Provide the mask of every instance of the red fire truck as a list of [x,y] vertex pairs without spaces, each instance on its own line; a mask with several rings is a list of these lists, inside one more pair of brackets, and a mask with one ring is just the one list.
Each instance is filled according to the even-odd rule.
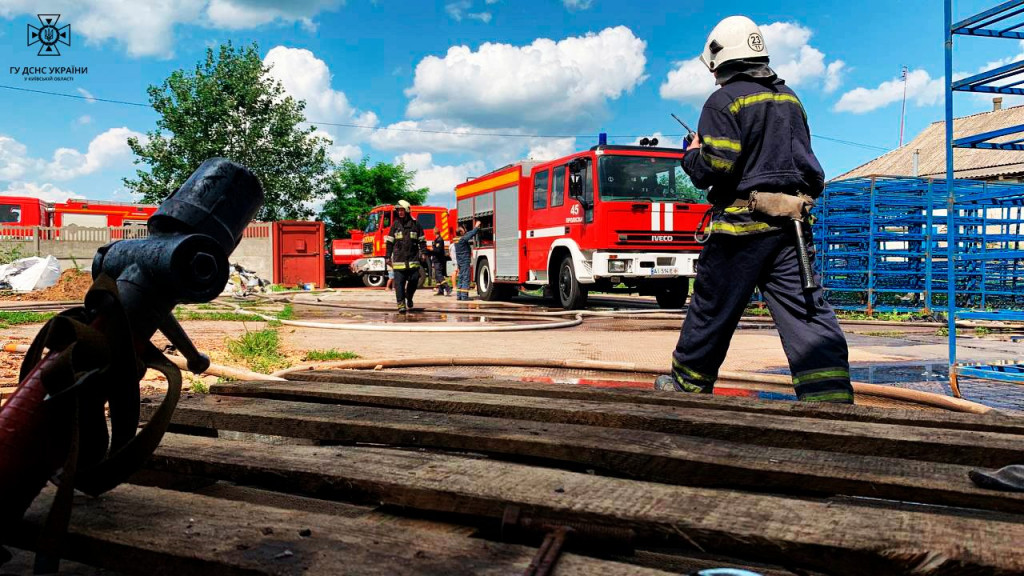
[[[341,267],[348,265],[352,272],[360,276],[365,286],[376,287],[385,286],[387,279],[387,272],[385,264],[386,247],[384,239],[390,230],[393,219],[394,206],[390,205],[376,206],[370,213],[368,223],[364,231],[351,230],[351,239],[337,239],[332,241],[332,258],[335,265]],[[449,242],[454,235],[455,215],[450,215],[449,210],[443,207],[423,206],[411,206],[412,215],[424,229],[428,244],[434,240],[434,228],[440,228],[443,238]],[[421,276],[421,281],[426,279]]]
[[52,225],[57,227],[73,225],[94,228],[129,226],[145,227],[147,219],[157,210],[157,205],[143,205],[105,201],[96,201],[80,199],[70,199],[65,202],[54,204],[53,209],[53,218]]
[[157,209],[157,205],[142,205],[105,201],[96,201],[80,199],[71,199],[61,203],[49,203],[37,198],[12,196],[0,196],[0,225],[15,226],[51,226],[58,227],[76,225],[84,227],[97,228],[129,226],[145,226],[147,220]]
[[660,306],[677,309],[684,304],[700,248],[693,234],[708,207],[680,168],[683,150],[657,147],[602,145],[569,156],[542,163],[520,162],[456,186],[458,221],[480,220],[482,229],[473,260],[478,295],[487,301],[512,297],[519,286],[543,287],[564,309],[584,307],[589,290],[612,291],[621,284],[643,295],[655,295]]

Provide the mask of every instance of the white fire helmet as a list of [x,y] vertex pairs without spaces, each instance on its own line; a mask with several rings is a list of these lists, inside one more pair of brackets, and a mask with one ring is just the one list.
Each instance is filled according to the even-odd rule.
[[762,33],[757,25],[750,19],[744,16],[732,16],[724,19],[715,27],[709,35],[700,59],[708,68],[711,72],[715,72],[722,64],[733,60],[769,56]]
[[411,206],[409,202],[403,199],[404,200],[399,200],[397,204],[398,208],[406,210],[407,212],[410,210]]

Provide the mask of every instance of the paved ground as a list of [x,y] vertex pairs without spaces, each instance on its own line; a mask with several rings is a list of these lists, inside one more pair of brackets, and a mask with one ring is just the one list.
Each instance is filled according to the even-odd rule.
[[[667,370],[682,318],[662,315],[640,319],[587,318],[580,327],[520,332],[440,333],[406,332],[364,332],[283,326],[281,332],[284,349],[296,363],[307,349],[333,349],[354,352],[364,358],[406,358],[428,356],[474,356],[495,358],[578,359],[630,362]],[[903,386],[946,394],[946,338],[938,335],[935,327],[843,325],[850,343],[850,357],[855,380]],[[435,297],[425,290],[417,294],[416,305],[425,308],[404,319],[391,312],[394,306],[393,293],[367,289],[346,289],[327,294],[296,294],[295,318],[340,323],[460,326],[511,323],[476,314],[452,313],[452,308],[474,312],[490,309],[520,310],[526,313],[545,312],[536,298],[498,306],[477,302],[458,305],[453,298]],[[787,374],[787,363],[776,331],[760,323],[736,332],[723,369]],[[192,321],[183,323],[201,350],[209,351],[215,362],[235,364],[224,349],[224,339],[264,326],[260,323]],[[961,361],[974,362],[1024,359],[1024,345],[994,336],[966,337],[960,339],[959,353]],[[964,380],[961,385],[965,398],[1002,408],[1024,410],[1024,386]],[[650,299],[626,298],[593,298],[590,309],[599,310],[614,305],[621,308],[653,308]],[[0,340],[28,341],[39,326],[21,326],[3,329]],[[300,303],[319,298],[322,302],[357,306],[362,308],[314,308]],[[14,385],[14,370],[0,371],[0,385]],[[15,358],[0,357],[0,365],[14,364]],[[535,318],[530,322],[548,322],[554,318]]]
[[[287,328],[284,341],[290,347],[348,349],[365,358],[402,358],[420,356],[477,356],[501,358],[571,358],[628,362],[668,368],[682,318],[672,320],[656,319],[634,320],[586,319],[583,325],[566,329],[509,333],[434,334],[424,333],[376,333]],[[843,325],[848,337],[854,380],[897,385],[939,393],[950,393],[946,379],[947,339],[933,327]],[[788,365],[776,330],[761,328],[739,330],[734,338],[723,369],[788,374]],[[427,309],[404,320],[392,313],[361,310],[326,310],[296,306],[297,317],[314,316],[323,321],[383,323],[445,322],[457,326],[459,318],[480,322],[480,316],[432,313],[434,309],[458,307],[453,298],[436,297],[424,292],[417,294],[416,305]],[[1024,345],[993,336],[984,338],[967,336],[960,338],[959,357],[964,362],[1003,361],[1024,358]],[[966,398],[1002,408],[1024,409],[1024,386],[965,380],[960,386]],[[393,294],[378,290],[345,290],[319,297],[324,302],[388,308],[394,305]],[[514,305],[499,308],[538,311],[538,300],[517,300]],[[615,299],[614,304],[651,308],[649,299]],[[600,309],[612,300],[594,298],[591,309]],[[461,307],[471,310],[488,307],[486,303],[472,302]],[[297,301],[315,298],[310,295],[298,295]]]

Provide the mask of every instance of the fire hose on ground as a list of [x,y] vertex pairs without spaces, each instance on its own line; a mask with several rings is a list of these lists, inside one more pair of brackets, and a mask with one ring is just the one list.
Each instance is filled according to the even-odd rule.
[[[204,374],[244,381],[286,381],[288,376],[307,371],[333,369],[360,370],[462,366],[487,367],[507,367],[578,370],[655,375],[664,373],[664,369],[635,363],[604,361],[461,357],[424,357],[420,358],[385,359],[366,359],[316,363],[297,366],[281,370],[268,375],[228,366],[211,364]],[[992,408],[975,402],[927,392],[873,384],[853,382],[855,394],[924,405],[950,411],[979,414],[993,412]],[[725,381],[788,387],[792,385],[790,378],[781,375],[763,374],[740,371],[720,371],[719,379]],[[6,352],[23,353],[29,348],[23,345],[5,344],[2,349]],[[181,356],[168,355],[167,359],[183,370],[188,362]]]

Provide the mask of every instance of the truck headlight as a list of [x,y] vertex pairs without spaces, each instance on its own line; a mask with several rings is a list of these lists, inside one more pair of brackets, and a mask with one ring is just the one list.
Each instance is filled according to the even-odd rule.
[[608,260],[608,273],[624,273],[627,268],[627,262],[624,260]]

